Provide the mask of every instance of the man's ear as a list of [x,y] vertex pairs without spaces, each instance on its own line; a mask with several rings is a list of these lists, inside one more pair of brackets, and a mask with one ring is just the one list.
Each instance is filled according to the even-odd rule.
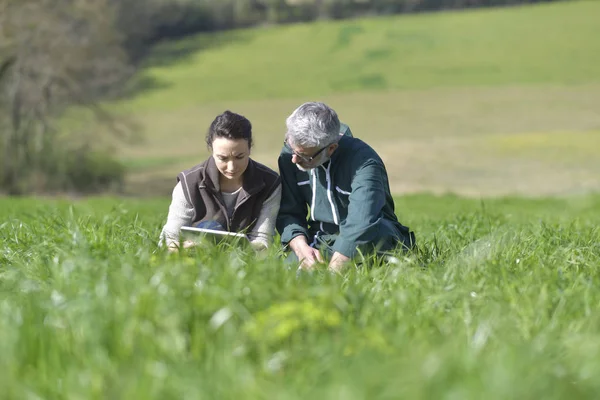
[[335,150],[339,147],[338,143],[334,143],[330,145],[328,149],[328,156],[331,156]]

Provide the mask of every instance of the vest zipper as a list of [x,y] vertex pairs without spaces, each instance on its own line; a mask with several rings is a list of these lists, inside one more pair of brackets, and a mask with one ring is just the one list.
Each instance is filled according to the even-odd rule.
[[[227,223],[227,231],[231,231],[231,220],[228,215],[226,206],[224,204],[221,200],[221,195],[220,193],[213,190],[211,190],[219,206],[225,217],[225,219]],[[232,215],[233,217],[233,212]]]
[[235,212],[237,211],[239,207],[243,205],[251,196],[249,193],[246,197],[245,197],[238,203],[234,207],[234,209],[231,215],[231,219],[229,222],[230,225],[233,221],[235,216]]

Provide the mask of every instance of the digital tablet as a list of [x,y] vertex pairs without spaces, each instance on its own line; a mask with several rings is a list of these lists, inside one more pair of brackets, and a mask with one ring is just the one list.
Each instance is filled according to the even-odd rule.
[[248,238],[245,234],[233,232],[229,232],[225,231],[193,227],[186,226],[182,227],[180,232],[184,239],[189,240],[195,241],[199,240],[206,239],[218,242],[225,240],[228,241],[234,241],[249,242]]

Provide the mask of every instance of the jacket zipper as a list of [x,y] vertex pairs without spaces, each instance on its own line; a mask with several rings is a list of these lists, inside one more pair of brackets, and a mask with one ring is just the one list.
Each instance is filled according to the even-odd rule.
[[337,225],[339,225],[339,221],[333,200],[332,201],[331,180],[330,174],[331,160],[330,162],[325,171],[326,171],[327,189],[327,196],[330,203],[334,222]]

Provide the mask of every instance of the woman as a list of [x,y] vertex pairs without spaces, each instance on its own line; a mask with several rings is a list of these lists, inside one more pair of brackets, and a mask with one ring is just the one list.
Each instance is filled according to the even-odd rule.
[[179,235],[181,226],[198,226],[229,231],[246,233],[253,247],[260,249],[267,248],[272,242],[276,217],[279,209],[281,196],[281,183],[279,175],[274,171],[250,158],[250,153],[252,146],[252,126],[249,120],[238,114],[226,111],[213,120],[206,137],[207,145],[212,154],[206,161],[180,173],[177,177],[178,182],[173,191],[167,221],[161,232],[159,246],[166,244],[170,251],[179,248]]

